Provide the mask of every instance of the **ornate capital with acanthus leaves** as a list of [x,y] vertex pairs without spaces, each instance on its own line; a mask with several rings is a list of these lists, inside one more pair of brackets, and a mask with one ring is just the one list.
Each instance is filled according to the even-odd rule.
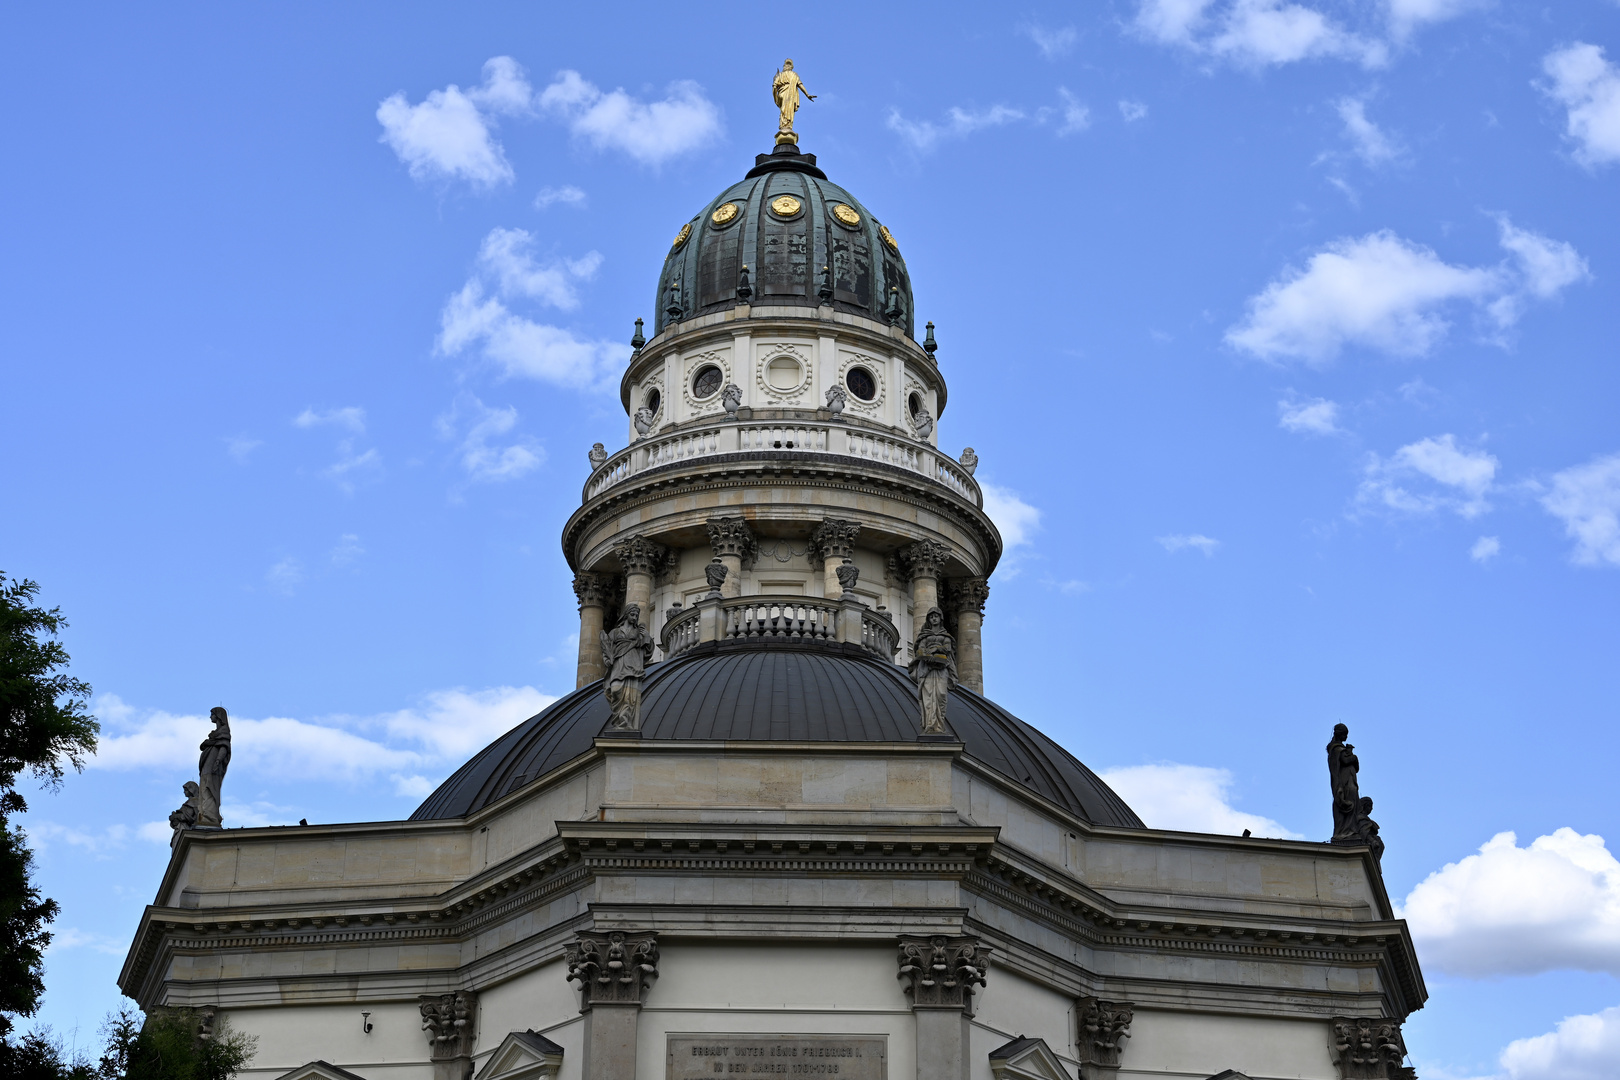
[[666,565],[669,553],[669,548],[643,537],[635,536],[614,545],[614,553],[619,559],[627,574],[645,574],[651,576],[662,572]]
[[983,578],[971,577],[950,579],[948,594],[950,606],[957,614],[975,612],[982,616],[990,591],[987,580]]
[[753,562],[757,556],[758,546],[754,535],[746,520],[742,517],[710,518],[705,522],[714,557],[735,556],[747,563]]
[[619,1004],[640,1005],[646,991],[658,974],[659,951],[657,932],[642,933],[579,931],[575,941],[565,946],[568,980],[580,983],[582,994],[582,1011],[598,1004]]
[[429,1041],[431,1060],[440,1061],[469,1056],[473,1051],[476,1034],[477,996],[472,991],[458,991],[451,993],[419,996],[422,1027]]
[[816,569],[822,569],[829,559],[838,564],[844,559],[853,557],[854,542],[862,528],[858,523],[840,519],[826,518],[811,533],[809,544],[809,560]]
[[614,582],[611,575],[607,575],[589,572],[580,572],[575,575],[573,585],[580,610],[589,606],[604,607],[614,598],[615,592]]
[[1339,1017],[1332,1020],[1333,1049],[1341,1080],[1406,1080],[1414,1071],[1404,1066],[1406,1051],[1399,1021],[1386,1018],[1351,1018]]
[[948,548],[940,542],[928,540],[921,540],[899,550],[899,566],[905,573],[908,580],[920,577],[932,577],[938,579],[950,553]]
[[916,936],[902,935],[899,939],[899,978],[908,982],[903,991],[910,997],[913,1008],[960,1008],[971,1017],[974,986],[985,986],[991,949],[978,944],[978,938],[965,936]]
[[1078,1030],[1076,1044],[1083,1077],[1091,1077],[1099,1074],[1110,1075],[1120,1066],[1125,1041],[1130,1037],[1130,1028],[1134,1014],[1133,1003],[1107,1001],[1092,997],[1082,997],[1077,1003],[1076,1017]]

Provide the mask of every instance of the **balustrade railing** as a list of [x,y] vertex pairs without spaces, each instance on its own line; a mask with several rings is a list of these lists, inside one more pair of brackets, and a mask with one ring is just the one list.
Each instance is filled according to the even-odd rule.
[[895,439],[853,430],[848,433],[849,455],[896,466],[912,471],[921,472],[918,447]]
[[739,428],[739,450],[746,452],[759,450],[780,449],[824,452],[828,450],[828,428],[803,425],[747,425]]
[[[766,639],[833,642],[840,640],[839,619],[846,617],[846,610],[838,603],[812,598],[754,596],[721,601],[717,631],[720,640],[759,640]],[[702,641],[702,606],[694,606],[670,616],[663,627],[661,645],[665,659],[678,655]],[[859,609],[861,624],[860,639],[863,648],[885,659],[892,659],[896,652],[897,632],[891,620],[868,609]]]

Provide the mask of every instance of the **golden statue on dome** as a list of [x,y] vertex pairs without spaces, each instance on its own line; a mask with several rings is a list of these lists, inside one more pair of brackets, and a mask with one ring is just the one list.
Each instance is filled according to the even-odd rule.
[[773,99],[780,110],[779,130],[776,136],[776,144],[797,144],[797,135],[793,130],[794,115],[800,106],[800,95],[811,101],[815,100],[815,95],[810,94],[795,71],[792,59],[786,59],[783,66],[776,74],[773,81]]

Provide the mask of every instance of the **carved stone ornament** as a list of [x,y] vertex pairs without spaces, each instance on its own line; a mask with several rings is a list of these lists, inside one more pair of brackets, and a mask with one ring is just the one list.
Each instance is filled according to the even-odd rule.
[[913,1007],[960,1008],[972,1016],[973,987],[985,985],[991,950],[978,944],[978,938],[936,936],[903,936],[899,938],[899,978],[906,981],[905,992],[910,998]]
[[198,792],[196,799],[197,816],[195,824],[199,827],[221,827],[221,789],[231,758],[231,734],[227,711],[222,707],[214,707],[209,714],[214,727],[200,745]]
[[451,993],[419,996],[422,1025],[431,1049],[431,1061],[442,1061],[471,1055],[475,1044],[477,999],[476,994],[468,991],[458,991]]
[[920,711],[920,731],[923,736],[947,735],[946,714],[949,692],[958,682],[956,646],[953,636],[945,629],[943,615],[937,607],[927,613],[916,637],[909,672],[917,686]]
[[922,540],[905,547],[898,552],[898,565],[907,580],[923,577],[938,578],[945,563],[949,556],[949,549],[938,541]]
[[663,570],[668,558],[668,549],[663,545],[639,536],[634,536],[615,545],[613,550],[627,573],[654,575]]
[[949,583],[948,597],[952,608],[956,613],[977,612],[982,616],[984,606],[988,599],[990,589],[986,578],[952,578]]
[[176,834],[185,829],[195,827],[198,821],[199,811],[197,802],[200,789],[196,781],[188,781],[183,784],[183,792],[187,796],[182,805],[169,815],[169,823]]
[[729,572],[727,568],[717,555],[713,560],[705,566],[705,578],[709,588],[709,598],[718,598]]
[[654,425],[655,413],[647,407],[642,407],[635,411],[633,419],[634,425],[640,437],[645,438],[651,431]]
[[640,610],[638,604],[626,604],[618,624],[610,631],[604,631],[600,636],[605,674],[603,687],[611,712],[608,728],[617,731],[640,731],[640,683],[647,663],[651,662],[654,644],[651,635],[640,623]]
[[912,424],[916,438],[920,440],[926,440],[933,430],[935,422],[933,417],[926,408],[918,410],[911,418]]
[[752,563],[757,558],[758,546],[752,530],[743,517],[710,518],[705,523],[714,557],[734,556],[746,563]]
[[972,447],[967,447],[963,451],[960,457],[959,462],[965,471],[970,476],[974,476],[979,459]]
[[605,607],[614,596],[616,591],[611,575],[600,574],[581,571],[574,576],[573,586],[580,610],[588,606]]
[[1082,1069],[1083,1076],[1088,1078],[1104,1070],[1111,1072],[1119,1068],[1125,1042],[1129,1037],[1134,1011],[1133,1004],[1128,1002],[1111,1002],[1085,996],[1077,1002],[1077,1054],[1082,1065],[1095,1067],[1090,1069]]
[[1402,1080],[1409,1072],[1403,1065],[1406,1053],[1399,1020],[1380,1018],[1335,1018],[1332,1022],[1332,1047],[1341,1080]]
[[846,558],[834,569],[841,588],[843,598],[854,599],[854,590],[860,575],[859,570],[850,559]]
[[1335,844],[1354,845],[1367,844],[1380,862],[1384,846],[1376,821],[1371,820],[1372,800],[1361,795],[1359,789],[1359,761],[1353,745],[1348,742],[1348,727],[1341,723],[1335,726],[1332,739],[1327,747],[1328,764],[1332,791],[1334,831],[1330,841]]
[[848,395],[842,386],[833,386],[826,392],[826,407],[833,416],[839,416],[844,410],[848,403]]
[[640,933],[580,931],[575,942],[566,945],[567,980],[580,983],[582,994],[581,1012],[599,1004],[641,1004],[646,991],[658,974],[659,951],[656,933]]
[[603,443],[599,442],[593,444],[588,454],[589,459],[593,472],[605,464],[609,456],[606,451]]
[[854,542],[862,527],[858,523],[840,519],[826,518],[813,531],[810,538],[809,562],[817,569],[822,569],[826,561],[832,559],[842,560],[853,556]]
[[728,382],[722,391],[722,406],[729,420],[736,419],[737,410],[741,407],[742,399],[742,389],[734,383]]

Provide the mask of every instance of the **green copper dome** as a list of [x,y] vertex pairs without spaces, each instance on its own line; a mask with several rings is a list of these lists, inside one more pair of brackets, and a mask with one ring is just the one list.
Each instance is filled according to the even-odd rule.
[[834,308],[898,325],[915,337],[911,284],[895,237],[866,207],[817,168],[814,157],[783,146],[771,155],[761,155],[745,179],[725,190],[679,230],[660,275],[653,322],[655,333],[675,322],[728,309],[740,303],[815,308],[829,300]]

